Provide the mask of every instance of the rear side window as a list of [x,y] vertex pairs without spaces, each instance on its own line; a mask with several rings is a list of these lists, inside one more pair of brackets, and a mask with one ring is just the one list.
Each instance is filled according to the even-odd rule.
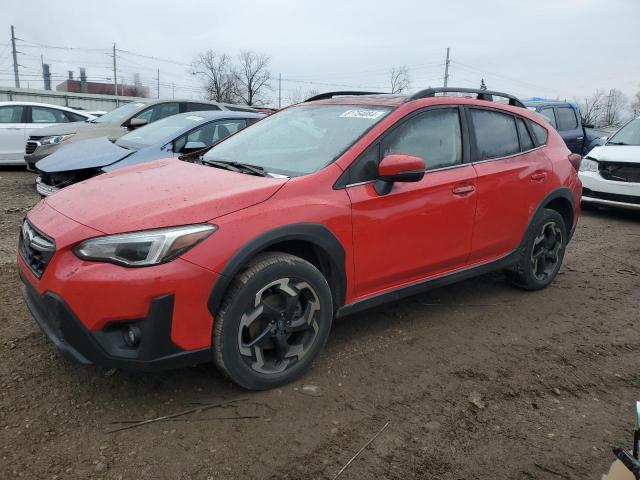
[[64,111],[52,109],[51,108],[39,107],[34,106],[32,109],[32,123],[68,123],[69,120]]
[[558,130],[563,131],[577,129],[578,125],[576,114],[574,109],[569,107],[560,107],[557,109],[558,121]]
[[515,119],[512,115],[490,110],[471,109],[471,116],[476,138],[476,144],[479,155],[479,160],[483,160],[502,157],[512,155],[520,151],[518,136]]
[[539,145],[543,145],[547,143],[548,133],[546,129],[535,122],[531,122],[530,124],[537,143]]
[[64,111],[65,115],[66,115],[70,122],[77,122],[84,121],[87,119],[86,118],[78,114],[72,112],[68,112]]
[[384,139],[383,156],[395,153],[402,153],[422,158],[425,162],[427,171],[451,166],[462,163],[462,145],[460,121],[458,109],[451,108],[433,109],[419,114],[403,123]]
[[526,127],[524,122],[521,118],[517,118],[516,120],[519,139],[520,139],[520,143],[521,151],[527,151],[533,149],[534,145],[530,135]]
[[553,127],[557,129],[557,123],[556,118],[553,107],[547,107],[542,109],[539,113],[549,120],[549,121]]
[[0,123],[22,123],[22,118],[23,106],[11,105],[13,106],[6,106],[0,107]]
[[186,106],[186,111],[190,112],[195,111],[204,111],[217,110],[221,110],[218,106],[210,104],[200,103],[187,103]]

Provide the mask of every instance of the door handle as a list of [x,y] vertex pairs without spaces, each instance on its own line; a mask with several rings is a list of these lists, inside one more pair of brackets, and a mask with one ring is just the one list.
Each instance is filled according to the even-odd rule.
[[467,184],[460,184],[453,188],[453,194],[459,196],[463,196],[471,193],[475,191],[475,187],[473,185]]
[[547,175],[547,173],[543,171],[537,171],[539,172],[534,172],[530,177],[532,181],[535,181],[540,182],[546,179]]

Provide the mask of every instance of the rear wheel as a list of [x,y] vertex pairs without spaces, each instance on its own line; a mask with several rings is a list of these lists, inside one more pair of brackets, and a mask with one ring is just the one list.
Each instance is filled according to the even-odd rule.
[[511,281],[519,287],[529,290],[536,290],[544,288],[550,284],[556,276],[562,264],[567,238],[567,230],[563,218],[556,210],[544,209],[542,213],[530,228],[526,242],[518,263],[507,272]]
[[244,388],[255,390],[270,388],[290,382],[305,372],[322,349],[328,337],[333,316],[333,303],[330,289],[322,273],[307,261],[289,254],[277,253],[269,253],[258,256],[234,281],[226,296],[215,320],[213,336],[214,360],[217,367],[232,380]]

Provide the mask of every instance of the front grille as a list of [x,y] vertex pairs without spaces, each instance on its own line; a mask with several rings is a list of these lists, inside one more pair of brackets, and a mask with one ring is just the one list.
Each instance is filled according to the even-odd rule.
[[594,191],[587,188],[583,188],[582,195],[586,197],[612,201],[632,204],[636,204],[640,205],[640,196],[625,195],[599,192]]
[[54,240],[35,229],[26,219],[22,227],[19,239],[19,251],[22,258],[36,277],[41,278],[47,266],[55,253],[55,244]]
[[31,154],[40,146],[39,142],[29,140],[26,144],[25,153],[27,154]]
[[627,163],[605,162],[599,162],[598,167],[600,175],[607,180],[626,182],[640,182],[640,163]]

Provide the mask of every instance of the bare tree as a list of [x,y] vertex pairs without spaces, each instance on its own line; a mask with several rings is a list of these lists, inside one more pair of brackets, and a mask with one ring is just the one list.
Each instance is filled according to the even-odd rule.
[[248,105],[254,105],[266,102],[266,91],[270,88],[269,83],[271,79],[271,74],[269,70],[270,58],[269,56],[246,50],[242,50],[238,56],[238,64],[232,68],[232,74],[235,80],[234,91],[236,97],[244,103]]
[[606,126],[616,126],[620,124],[622,119],[621,118],[623,111],[628,101],[622,92],[617,89],[611,89],[608,95],[605,96],[602,117],[602,123]]
[[635,100],[633,102],[631,106],[632,113],[634,117],[636,117],[640,116],[640,91],[638,91],[635,96]]
[[408,68],[407,66],[392,67],[389,72],[390,74],[390,81],[391,93],[395,93],[400,94],[404,92],[409,89],[410,85],[410,80]]
[[290,104],[300,103],[307,99],[319,94],[319,91],[314,89],[307,90],[305,93],[300,87],[296,87],[288,92],[287,99]]
[[219,54],[210,49],[203,53],[200,53],[192,63],[191,69],[191,73],[200,77],[205,81],[205,86],[207,93],[207,97],[211,100],[220,102],[231,103],[235,101],[235,92],[237,89],[235,85],[235,78],[232,74],[231,69],[231,60],[228,54]]
[[603,113],[604,103],[605,98],[603,91],[597,90],[589,97],[585,96],[582,100],[580,100],[574,96],[574,101],[578,104],[582,122],[585,125],[590,125],[595,126],[599,124]]

